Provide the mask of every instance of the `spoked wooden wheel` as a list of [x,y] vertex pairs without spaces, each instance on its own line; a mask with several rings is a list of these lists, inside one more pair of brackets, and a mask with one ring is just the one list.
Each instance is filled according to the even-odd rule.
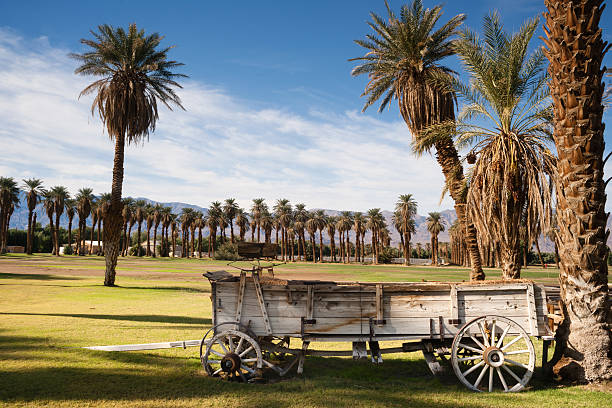
[[472,390],[477,391],[491,391],[500,390],[506,392],[514,392],[522,390],[527,384],[533,374],[536,356],[533,345],[528,335],[518,324],[511,320],[500,316],[484,316],[471,321],[464,325],[454,338],[451,353],[451,362],[456,375],[462,383]]
[[216,335],[205,345],[206,349],[203,355],[201,355],[201,361],[204,368],[209,376],[222,378],[228,380],[237,380],[245,382],[261,377],[262,360],[262,353],[257,341],[248,335],[242,332],[234,330],[227,330]]

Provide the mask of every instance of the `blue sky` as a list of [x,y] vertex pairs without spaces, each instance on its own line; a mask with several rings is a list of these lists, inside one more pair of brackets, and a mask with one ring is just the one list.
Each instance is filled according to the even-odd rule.
[[[112,145],[103,134],[99,122],[88,114],[90,99],[76,99],[87,80],[72,75],[75,65],[65,54],[82,50],[79,40],[98,24],[126,25],[134,21],[148,32],[156,31],[166,36],[166,44],[176,45],[170,56],[186,64],[182,71],[190,77],[181,93],[187,112],[162,112],[158,129],[146,145],[127,149],[124,195],[142,196],[161,201],[181,201],[206,206],[213,201],[235,196],[246,207],[252,197],[263,196],[271,202],[282,196],[312,207],[359,210],[377,207],[391,210],[398,194],[413,193],[420,205],[419,213],[453,207],[447,198],[440,203],[442,175],[433,158],[428,156],[418,159],[410,154],[408,130],[400,119],[395,105],[380,115],[375,108],[362,115],[363,98],[359,98],[367,78],[351,78],[349,58],[363,55],[362,49],[352,42],[368,33],[369,10],[385,15],[384,1],[370,1],[158,2],[154,1],[56,2],[9,2],[2,5],[0,15],[0,144],[8,147],[0,152],[0,175],[43,178],[48,185],[64,184],[74,191],[83,186],[93,186],[98,193],[110,190]],[[444,4],[445,19],[459,13],[467,13],[466,25],[478,31],[484,14],[497,8],[508,31],[517,30],[525,19],[542,14],[543,1],[511,1],[451,1]],[[602,23],[605,38],[609,40],[610,19],[606,10]],[[462,74],[456,59],[448,59],[447,64]],[[403,2],[391,1],[395,11]],[[542,44],[536,37],[533,46]],[[426,7],[438,4],[426,1]]]

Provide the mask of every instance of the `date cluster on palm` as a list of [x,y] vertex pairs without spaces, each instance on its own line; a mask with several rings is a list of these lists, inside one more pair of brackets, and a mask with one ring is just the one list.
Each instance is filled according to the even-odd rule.
[[559,251],[562,266],[560,278],[563,311],[565,318],[558,331],[556,355],[559,359],[554,368],[554,373],[565,380],[589,382],[612,379],[612,349],[611,318],[606,259],[608,255],[605,206],[606,198],[603,177],[604,133],[602,95],[604,89],[602,60],[609,47],[603,40],[599,23],[604,7],[601,0],[579,1],[545,0],[547,11],[544,15],[546,21],[545,32],[546,54],[549,60],[550,87],[554,105],[554,137],[558,155],[558,167],[557,203]]

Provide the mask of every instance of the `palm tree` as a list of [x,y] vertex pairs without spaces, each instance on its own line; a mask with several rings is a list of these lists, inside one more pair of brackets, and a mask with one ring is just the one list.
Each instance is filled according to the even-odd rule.
[[275,214],[277,218],[281,233],[281,256],[283,261],[287,261],[288,249],[288,238],[287,229],[290,225],[292,221],[292,207],[288,199],[278,199],[274,207]]
[[371,231],[372,259],[374,264],[378,264],[378,259],[380,251],[380,233],[382,229],[386,227],[385,224],[384,218],[380,209],[379,208],[369,209],[367,219],[366,228]]
[[604,126],[602,122],[602,94],[604,90],[602,60],[607,49],[599,23],[604,7],[601,0],[588,1],[544,0],[548,10],[545,14],[546,22],[547,46],[546,55],[550,62],[548,69],[555,117],[554,138],[558,155],[557,210],[559,253],[561,261],[560,277],[562,306],[564,319],[556,333],[556,356],[563,357],[553,369],[565,379],[593,382],[612,379],[612,334],[608,282],[608,269],[606,261],[609,251],[606,245],[606,198],[604,177]]
[[[300,252],[302,255],[302,260],[306,261],[305,244],[305,233],[306,223],[308,219],[308,212],[304,203],[299,203],[295,205],[294,216],[294,227],[298,235],[298,261],[300,258]],[[300,242],[301,244],[301,253],[300,250]]]
[[249,222],[248,215],[244,209],[243,208],[239,208],[236,212],[236,224],[239,228],[240,239],[241,241],[245,241],[245,235],[249,227]]
[[216,240],[216,231],[219,225],[219,218],[222,212],[221,203],[217,201],[212,202],[207,215],[206,222],[209,229],[209,233],[208,254],[209,258],[214,257],[215,246]]
[[[251,208],[252,220],[257,228],[257,242],[260,242],[260,232],[261,228],[260,221],[263,213],[267,210],[267,206],[264,198],[257,198],[252,200],[253,203]],[[254,234],[254,228],[251,233]],[[253,227],[253,225],[250,226]]]
[[234,231],[233,227],[235,226],[233,222],[237,215],[239,207],[234,198],[229,198],[224,201],[223,211],[228,223],[229,223],[230,229],[231,242],[233,243],[235,242]]
[[158,228],[162,218],[162,211],[163,207],[161,204],[157,203],[153,208],[152,212],[153,218],[153,229],[154,233],[153,242],[153,247],[152,256],[156,258],[157,232]]
[[317,228],[318,228],[318,224],[314,213],[309,213],[308,218],[305,224],[305,226],[308,231],[310,238],[311,245],[312,249],[313,263],[316,263],[316,244],[315,240]]
[[453,87],[467,103],[460,114],[457,121],[434,127],[424,139],[447,138],[451,132],[456,132],[460,146],[473,146],[470,155],[478,157],[472,169],[467,199],[470,212],[484,245],[500,242],[502,272],[505,279],[520,278],[519,245],[519,228],[522,224],[527,230],[527,242],[532,242],[550,224],[555,158],[548,148],[551,139],[551,109],[546,88],[543,51],[538,49],[528,56],[528,44],[538,25],[538,19],[533,19],[524,24],[518,32],[512,35],[505,34],[496,12],[484,18],[484,40],[469,29],[464,29],[455,45],[458,56],[471,76],[469,85],[453,80]]
[[10,220],[13,209],[19,205],[19,189],[16,181],[12,178],[0,177],[0,253],[4,254],[6,251],[7,238]]
[[171,218],[170,224],[172,240],[172,258],[176,257],[176,239],[178,235],[177,229],[177,225],[176,220],[179,217],[175,214],[170,214],[170,218]]
[[127,254],[130,242],[131,229],[133,225],[134,221],[133,211],[134,199],[130,197],[125,197],[127,198],[123,198],[122,219],[123,217],[123,247],[121,252],[122,256],[127,256]]
[[[420,142],[422,138],[422,131],[432,125],[454,120],[454,94],[446,87],[439,84],[452,75],[452,70],[438,64],[441,60],[453,54],[452,39],[465,17],[462,13],[454,17],[434,32],[434,28],[442,14],[441,5],[430,9],[424,9],[421,0],[414,0],[410,6],[402,6],[399,19],[386,2],[389,22],[374,13],[370,13],[373,22],[368,23],[375,34],[367,34],[367,40],[357,40],[356,43],[368,50],[365,56],[351,59],[364,62],[352,70],[352,76],[367,74],[370,80],[362,96],[368,97],[364,110],[382,98],[378,112],[382,112],[392,99],[397,99],[400,112],[416,142]],[[475,230],[466,213],[466,198],[463,190],[464,180],[463,171],[456,148],[450,135],[436,139],[433,143],[421,144],[421,152],[435,147],[437,160],[441,167],[451,196],[455,202],[455,209],[466,230],[466,236],[470,253],[472,267],[471,280],[484,280]]]
[[77,212],[79,216],[79,243],[77,246],[77,251],[80,256],[85,255],[86,226],[86,221],[89,216],[91,211],[92,203],[94,201],[93,190],[90,188],[82,188],[77,192],[76,199],[76,204]]
[[[99,198],[96,207],[97,218],[98,224],[97,238],[98,244],[98,248],[102,248],[104,244],[104,233],[105,219],[108,212],[110,203],[111,195],[110,193],[102,193]],[[102,252],[98,252],[98,255],[102,256]],[[102,237],[102,247],[101,244],[101,235]]]
[[55,254],[56,247],[55,242],[56,238],[54,232],[54,222],[53,218],[55,210],[55,199],[52,191],[48,190],[43,190],[41,194],[43,198],[42,203],[43,203],[43,207],[47,216],[49,220],[49,224],[50,232],[52,243],[52,254]]
[[431,235],[431,244],[432,252],[431,257],[433,266],[438,266],[438,237],[439,233],[445,230],[445,229],[440,212],[430,212],[428,218],[426,219],[427,223],[427,228]]
[[327,219],[327,227],[326,225],[328,235],[330,239],[330,248],[331,256],[330,258],[332,262],[336,262],[335,249],[335,237],[334,239],[336,228],[336,223],[338,222],[338,218],[334,216],[328,216]]
[[146,225],[147,244],[146,251],[146,256],[151,256],[150,245],[150,232],[153,226],[154,222],[153,207],[151,204],[147,204],[145,208],[145,218],[144,218]]
[[398,200],[395,207],[397,214],[400,235],[402,239],[402,243],[405,261],[404,264],[407,265],[410,263],[410,246],[411,234],[415,231],[414,218],[417,212],[417,204],[411,194],[404,194],[399,196]]
[[28,225],[27,236],[26,253],[30,255],[32,254],[33,235],[33,230],[32,221],[34,212],[38,203],[40,199],[40,195],[43,189],[43,184],[41,180],[34,178],[24,179],[24,188],[27,189],[26,198],[28,209]]
[[71,246],[72,244],[72,223],[75,215],[76,205],[76,200],[72,199],[66,199],[64,204],[65,206],[66,214],[68,218],[68,245]]
[[99,204],[98,200],[92,200],[91,203],[91,210],[92,226],[90,234],[90,239],[89,254],[93,254],[93,250],[94,234],[96,225],[98,221],[98,210],[97,208]]
[[350,238],[349,234],[353,226],[353,214],[349,211],[342,211],[338,221],[337,226],[338,230],[343,234],[343,239],[341,239],[343,247],[343,261],[346,263],[350,263],[350,257],[351,253],[350,246]]
[[125,143],[138,143],[148,137],[150,132],[154,131],[158,117],[158,100],[170,109],[172,104],[182,108],[181,101],[173,89],[182,87],[174,80],[185,75],[173,73],[172,70],[183,64],[167,59],[170,47],[158,49],[163,37],[156,33],[146,36],[143,30],[137,30],[136,25],[132,23],[127,31],[122,28],[115,28],[109,25],[100,25],[97,32],[92,31],[93,39],[82,39],[81,43],[89,47],[88,51],[82,54],[70,54],[82,64],[75,70],[76,74],[100,78],[85,88],[80,95],[96,94],[92,106],[92,114],[97,110],[110,138],[115,141],[115,153],[113,171],[112,196],[106,221],[106,229],[104,250],[106,263],[105,286],[114,286],[122,220],[121,213],[122,207],[121,196],[122,192],[124,152]]
[[365,247],[364,241],[365,235],[365,220],[361,212],[355,212],[353,215],[354,222],[353,223],[353,229],[356,235],[356,255],[357,261],[363,262]]
[[55,205],[55,214],[56,220],[55,225],[52,232],[55,238],[55,249],[54,251],[56,256],[60,256],[60,236],[59,232],[60,228],[60,218],[64,211],[64,206],[65,200],[69,199],[70,195],[68,191],[65,187],[61,186],[55,186],[50,190],[53,197]]
[[137,230],[137,256],[142,256],[141,247],[141,229],[142,223],[146,216],[146,206],[147,204],[145,200],[140,199],[136,201],[134,205],[135,207],[135,218],[138,225]]

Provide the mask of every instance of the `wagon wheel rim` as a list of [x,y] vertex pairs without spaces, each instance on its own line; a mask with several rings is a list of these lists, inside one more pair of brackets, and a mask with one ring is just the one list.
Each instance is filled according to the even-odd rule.
[[[522,390],[527,384],[533,375],[536,356],[532,341],[522,327],[512,320],[499,316],[485,316],[473,320],[465,324],[454,338],[451,353],[451,360],[454,371],[460,381],[471,390],[479,392],[486,391],[491,392],[499,390],[505,392],[516,392]],[[467,351],[472,352],[471,356],[461,355]]]
[[228,330],[215,335],[206,345],[206,350],[201,359],[203,367],[209,376],[216,377],[229,381],[233,380],[245,382],[261,376],[261,370],[263,363],[262,355],[260,347],[256,340],[242,332],[234,330]]

